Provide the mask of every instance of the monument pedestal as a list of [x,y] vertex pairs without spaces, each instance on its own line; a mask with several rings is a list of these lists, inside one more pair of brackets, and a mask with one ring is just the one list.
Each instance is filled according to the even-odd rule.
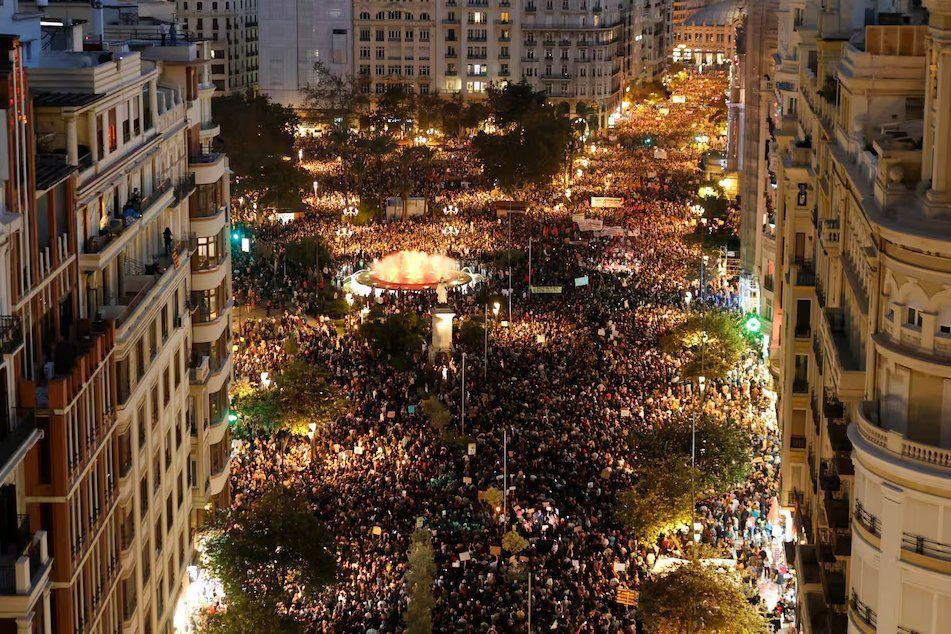
[[443,305],[435,308],[432,313],[432,340],[429,352],[429,358],[431,363],[440,352],[452,353],[452,346],[454,311],[447,306]]

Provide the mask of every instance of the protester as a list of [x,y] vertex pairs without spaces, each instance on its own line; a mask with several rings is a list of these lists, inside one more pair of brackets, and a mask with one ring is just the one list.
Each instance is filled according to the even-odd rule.
[[[234,505],[246,504],[275,482],[307,493],[335,539],[340,581],[314,597],[304,589],[289,587],[285,609],[314,631],[397,632],[404,628],[406,555],[413,530],[426,525],[432,533],[436,560],[434,624],[438,631],[508,632],[524,629],[528,614],[527,572],[532,573],[532,623],[539,631],[634,632],[636,612],[615,601],[618,587],[638,588],[660,558],[683,556],[690,537],[686,532],[664,535],[655,543],[639,543],[617,520],[618,496],[633,485],[628,436],[696,411],[740,421],[753,432],[754,472],[733,491],[697,503],[702,540],[736,562],[749,583],[767,597],[772,618],[781,624],[783,611],[793,611],[786,588],[790,576],[778,548],[784,529],[776,508],[779,456],[768,374],[753,352],[724,380],[710,385],[702,396],[680,377],[680,360],[661,351],[658,338],[685,319],[688,299],[729,308],[737,306],[738,281],[711,272],[699,285],[700,251],[686,238],[698,222],[692,206],[700,183],[698,134],[722,146],[721,120],[704,114],[723,110],[724,74],[712,73],[673,80],[670,91],[686,96],[686,103],[639,104],[586,150],[569,185],[519,192],[530,212],[511,220],[494,217],[490,202],[503,196],[481,180],[477,163],[455,142],[438,157],[471,187],[457,192],[437,177],[420,188],[435,213],[423,218],[354,226],[339,213],[348,200],[344,190],[319,189],[311,212],[286,224],[257,218],[246,209],[242,217],[260,246],[234,257],[235,294],[240,305],[276,311],[274,316],[243,322],[236,335],[235,374],[257,385],[263,371],[274,375],[295,355],[323,368],[354,407],[316,438],[238,440],[231,474]],[[431,373],[421,372],[427,350],[420,349],[410,370],[396,371],[356,334],[363,304],[388,313],[411,311],[425,316],[435,300],[431,293],[391,293],[362,300],[340,323],[315,313],[322,293],[337,293],[343,277],[400,248],[449,254],[486,272],[485,290],[449,294],[457,323],[488,314],[484,303],[513,284],[511,323],[505,298],[498,316],[491,313],[486,349],[467,357],[465,443],[455,447],[430,427],[419,404],[428,394],[441,397],[461,432],[461,357],[458,353]],[[320,268],[291,266],[281,258],[287,243],[319,235],[334,258]],[[506,514],[479,501],[479,491],[503,487],[503,429],[508,437]],[[505,530],[516,530],[530,545],[516,557],[499,549]],[[617,196],[624,200],[620,208],[589,208],[590,196]],[[525,257],[510,265],[498,255],[510,248],[532,252],[531,271]],[[619,230],[581,230],[579,213]],[[535,285],[561,286],[560,294],[529,293],[528,278]],[[372,176],[383,192],[393,183],[391,173]],[[444,218],[439,210],[451,201],[460,211]],[[333,182],[339,170],[331,165],[321,183]],[[654,158],[657,146],[666,149],[666,158]]]

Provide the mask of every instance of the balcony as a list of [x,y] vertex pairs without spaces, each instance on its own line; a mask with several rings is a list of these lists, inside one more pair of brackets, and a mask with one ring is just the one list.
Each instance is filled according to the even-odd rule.
[[140,227],[147,226],[162,211],[172,204],[175,198],[175,190],[171,180],[166,180],[160,184],[148,195],[140,199],[127,201],[128,209],[121,217],[113,218],[106,229],[100,230],[99,235],[86,239],[80,259],[81,268],[88,271],[103,268],[115,258],[133,239]]
[[829,368],[839,388],[839,392],[848,395],[860,395],[864,393],[864,358],[859,350],[855,349],[850,340],[850,334],[845,314],[842,309],[834,308],[826,308],[822,313],[824,318],[820,324],[830,345]]
[[43,377],[36,381],[23,381],[20,385],[20,403],[29,406],[34,406],[38,409],[66,409],[83,388],[104,365],[106,359],[115,345],[115,330],[113,324],[107,321],[99,320],[92,322],[85,320],[77,321],[76,336],[63,346],[60,358],[55,364],[52,379]]
[[202,153],[189,156],[189,167],[195,174],[196,184],[201,185],[216,183],[224,176],[227,171],[227,160],[225,155],[220,153]]
[[200,123],[199,136],[201,140],[212,139],[220,134],[220,125],[213,121],[209,121]]
[[49,555],[46,531],[39,531],[29,534],[29,519],[25,516],[18,516],[17,522],[2,539],[2,549],[5,554],[0,557],[0,612],[25,614],[29,611],[48,584],[52,561]]
[[210,360],[208,356],[201,356],[200,358],[194,359],[189,370],[190,383],[193,385],[203,385],[207,380],[210,373]]
[[797,286],[806,287],[811,287],[815,286],[816,280],[815,270],[811,261],[805,260],[800,260],[794,265],[795,275],[794,279]]
[[178,179],[175,184],[175,195],[177,200],[181,201],[187,198],[195,191],[196,188],[195,173],[190,173]]
[[4,315],[0,317],[0,353],[5,354],[14,354],[20,347],[23,343],[23,337],[21,321],[19,316],[13,315]]
[[853,590],[849,603],[850,608],[849,613],[850,619],[855,624],[857,629],[864,634],[870,634],[876,631],[877,627],[877,614],[871,607],[864,603],[859,598]]
[[944,448],[910,440],[900,433],[883,427],[878,405],[876,401],[862,401],[856,411],[856,421],[849,431],[850,440],[857,445],[863,442],[910,462],[908,466],[919,465],[934,468],[947,469],[951,468],[951,449]]
[[878,540],[881,536],[881,524],[878,517],[868,512],[864,507],[860,501],[856,500],[853,516],[856,524],[864,529],[866,534],[875,538],[874,545],[878,547]]
[[21,462],[33,445],[41,439],[43,434],[37,428],[33,409],[25,408],[17,408],[3,420],[7,412],[0,412],[0,479],[5,479],[10,472]]
[[222,491],[227,480],[230,474],[230,441],[226,439],[219,443],[211,447],[210,456],[210,472],[208,492],[210,496],[216,495]]
[[149,298],[156,299],[161,293],[153,293],[153,290],[168,283],[186,263],[195,246],[195,239],[193,235],[187,235],[172,244],[167,255],[163,253],[153,257],[153,262],[150,266],[127,257],[124,261],[124,268],[122,278],[124,293],[113,298],[107,296],[106,301],[100,308],[100,316],[104,319],[114,319],[118,328],[134,321],[136,316],[142,313],[141,308],[146,304],[145,300]]
[[902,550],[911,553],[932,559],[940,560],[942,562],[951,562],[951,544],[942,543],[919,535],[903,533],[902,540]]

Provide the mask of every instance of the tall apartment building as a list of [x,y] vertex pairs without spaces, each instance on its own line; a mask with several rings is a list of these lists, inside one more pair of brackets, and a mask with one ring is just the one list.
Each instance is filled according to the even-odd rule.
[[[7,602],[0,559],[0,624],[17,606],[19,632],[167,631],[193,555],[192,538],[205,513],[228,501],[230,440],[226,424],[231,367],[228,160],[209,148],[218,128],[210,119],[211,59],[209,44],[137,39],[114,41],[81,36],[82,27],[61,19],[73,49],[46,51],[13,86],[25,104],[6,119],[19,125],[2,138],[22,149],[3,154],[5,209],[0,219],[0,255],[4,261],[0,298],[4,391],[0,415],[8,442],[22,437],[22,448],[4,459],[4,512],[24,517],[17,526],[35,544],[14,560],[17,603]],[[55,7],[49,8],[44,21],[56,22]]]
[[304,106],[301,90],[317,82],[315,63],[320,62],[329,73],[347,78],[353,74],[353,33],[352,0],[261,0],[258,5],[260,37],[260,59],[259,88],[277,101],[295,107]]
[[736,35],[737,25],[742,21],[746,8],[746,0],[724,0],[704,6],[693,12],[681,22],[674,26],[674,39],[672,53],[673,61],[688,64],[720,65],[731,61],[736,53]]
[[[177,16],[189,38],[200,40],[210,40],[212,53],[211,80],[218,94],[230,94],[257,90],[259,77],[258,16],[258,0],[176,0]],[[286,39],[283,44],[288,45]]]
[[[17,398],[18,380],[30,342],[30,328],[34,315],[52,310],[61,298],[64,284],[75,271],[74,243],[70,239],[68,227],[49,222],[50,197],[47,192],[36,196],[33,182],[37,178],[32,131],[32,114],[24,67],[27,55],[15,30],[18,26],[27,38],[40,32],[38,19],[32,24],[11,25],[11,34],[0,35],[0,98],[4,104],[0,137],[0,630],[22,634],[46,634],[52,631],[50,593],[52,568],[50,528],[43,525],[28,503],[28,455],[47,437],[35,410]],[[16,12],[16,2],[2,8]],[[54,214],[56,220],[69,221],[61,214]],[[45,211],[37,213],[38,203]]]
[[[437,53],[442,49],[437,44],[437,10],[440,0],[413,0],[401,3],[394,3],[383,0],[353,0],[353,61],[354,70],[364,89],[375,94],[381,94],[392,86],[399,86],[418,95],[436,92],[436,77]],[[458,23],[459,19],[457,13],[447,14],[445,19]],[[458,60],[458,51],[452,43],[452,55]],[[457,75],[457,68],[454,61],[451,71]],[[458,41],[458,33],[453,32],[453,42]]]
[[[379,95],[395,84],[417,93],[437,92],[478,98],[484,95],[490,85],[523,79],[559,102],[566,102],[572,109],[582,103],[595,106],[606,118],[620,103],[627,68],[641,69],[625,60],[634,50],[627,42],[635,34],[642,39],[640,25],[635,30],[629,1],[606,4],[596,0],[418,0],[398,4],[377,0],[354,0],[354,68],[358,77],[364,78],[367,91]],[[655,56],[653,42],[643,48]],[[660,16],[660,9],[647,15]]]
[[338,75],[353,74],[370,94],[381,94],[395,85],[418,94],[459,94],[466,98],[482,98],[490,85],[523,80],[573,108],[582,103],[601,111],[605,120],[620,104],[625,83],[655,77],[662,69],[671,40],[669,0],[605,2],[601,0],[407,0],[398,4],[387,0],[330,0],[314,8],[307,3],[292,3],[287,0],[264,0],[261,6],[262,26],[262,90],[285,104],[300,105],[300,90],[315,79],[313,67],[316,60]]
[[781,3],[775,66],[767,73],[773,83],[766,202],[757,219],[763,225],[757,256],[763,310],[773,312],[772,363],[778,377],[779,414],[783,432],[782,501],[794,507],[799,539],[795,560],[800,592],[800,618],[802,631],[899,632],[945,632],[951,612],[951,302],[951,80],[951,4],[946,0],[925,0],[926,13],[913,3],[880,5],[855,1],[822,10],[817,3],[794,0]]
[[604,118],[620,106],[625,82],[623,59],[627,48],[622,36],[628,32],[626,21],[631,10],[631,2],[606,3],[599,0],[528,0],[524,6],[521,30],[523,48],[521,77],[557,101],[567,102],[573,109],[580,103],[594,105]]

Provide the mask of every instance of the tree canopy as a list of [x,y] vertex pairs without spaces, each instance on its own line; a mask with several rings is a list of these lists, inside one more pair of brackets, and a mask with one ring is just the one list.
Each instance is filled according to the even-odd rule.
[[230,167],[234,173],[232,196],[246,196],[263,207],[298,207],[305,192],[309,187],[308,175],[298,162],[294,147],[294,136],[299,120],[293,109],[271,101],[265,95],[233,94],[214,98],[212,104],[215,120],[219,123],[221,131],[216,141],[218,147],[228,155]]
[[696,433],[696,466],[699,478],[697,488],[700,493],[712,491],[723,492],[743,481],[749,472],[750,464],[750,433],[731,417],[721,421],[711,416],[689,411],[674,419],[630,435],[629,446],[638,474],[653,471],[660,465],[665,469],[672,468],[671,462],[677,460],[689,467],[694,425]]
[[432,610],[435,602],[432,591],[432,586],[436,569],[434,557],[434,552],[429,531],[423,527],[413,532],[408,558],[408,568],[405,579],[407,598],[407,604],[406,619],[407,629],[410,634],[428,634],[433,631],[432,618]]
[[[336,562],[332,549],[333,540],[315,514],[308,500],[296,491],[276,485],[254,500],[233,508],[227,515],[218,519],[206,539],[205,556],[209,570],[221,581],[229,602],[228,611],[236,610],[232,617],[217,619],[221,632],[267,631],[275,626],[281,629],[271,631],[294,631],[284,628],[293,622],[288,619],[283,607],[288,597],[287,587],[296,587],[306,596],[311,596],[335,580]],[[235,616],[243,616],[247,621],[236,621]],[[247,629],[251,626],[264,629]]]
[[423,330],[423,323],[415,313],[399,313],[387,315],[372,315],[359,327],[359,333],[374,349],[378,354],[388,358],[393,367],[402,368],[407,366],[409,361],[414,354],[421,349]]
[[473,140],[473,147],[482,164],[486,176],[505,189],[548,183],[565,165],[573,128],[570,119],[558,113],[557,109],[545,100],[545,93],[537,93],[525,82],[489,89],[488,110],[497,127],[495,132],[479,132]]
[[652,464],[650,468],[642,470],[632,488],[620,493],[618,517],[636,537],[646,543],[654,543],[661,534],[674,531],[678,527],[689,523],[693,504],[691,470],[689,465],[679,458]]
[[693,380],[703,376],[710,380],[721,379],[737,366],[743,354],[748,348],[749,342],[742,334],[740,324],[736,316],[725,311],[717,310],[690,313],[686,321],[674,328],[663,340],[662,345],[665,351],[682,359],[681,374],[686,379]]
[[271,434],[281,430],[297,435],[309,434],[311,424],[315,424],[317,429],[322,428],[347,411],[349,403],[339,395],[323,370],[302,360],[295,360],[288,364],[273,378],[270,386],[238,391],[235,397],[235,407],[242,428],[249,433]]
[[662,576],[650,578],[643,583],[640,589],[638,612],[648,632],[659,634],[679,634],[683,632],[702,632],[738,634],[759,634],[768,630],[765,618],[750,602],[742,586],[727,573],[722,573],[697,561],[691,561],[683,564]]

